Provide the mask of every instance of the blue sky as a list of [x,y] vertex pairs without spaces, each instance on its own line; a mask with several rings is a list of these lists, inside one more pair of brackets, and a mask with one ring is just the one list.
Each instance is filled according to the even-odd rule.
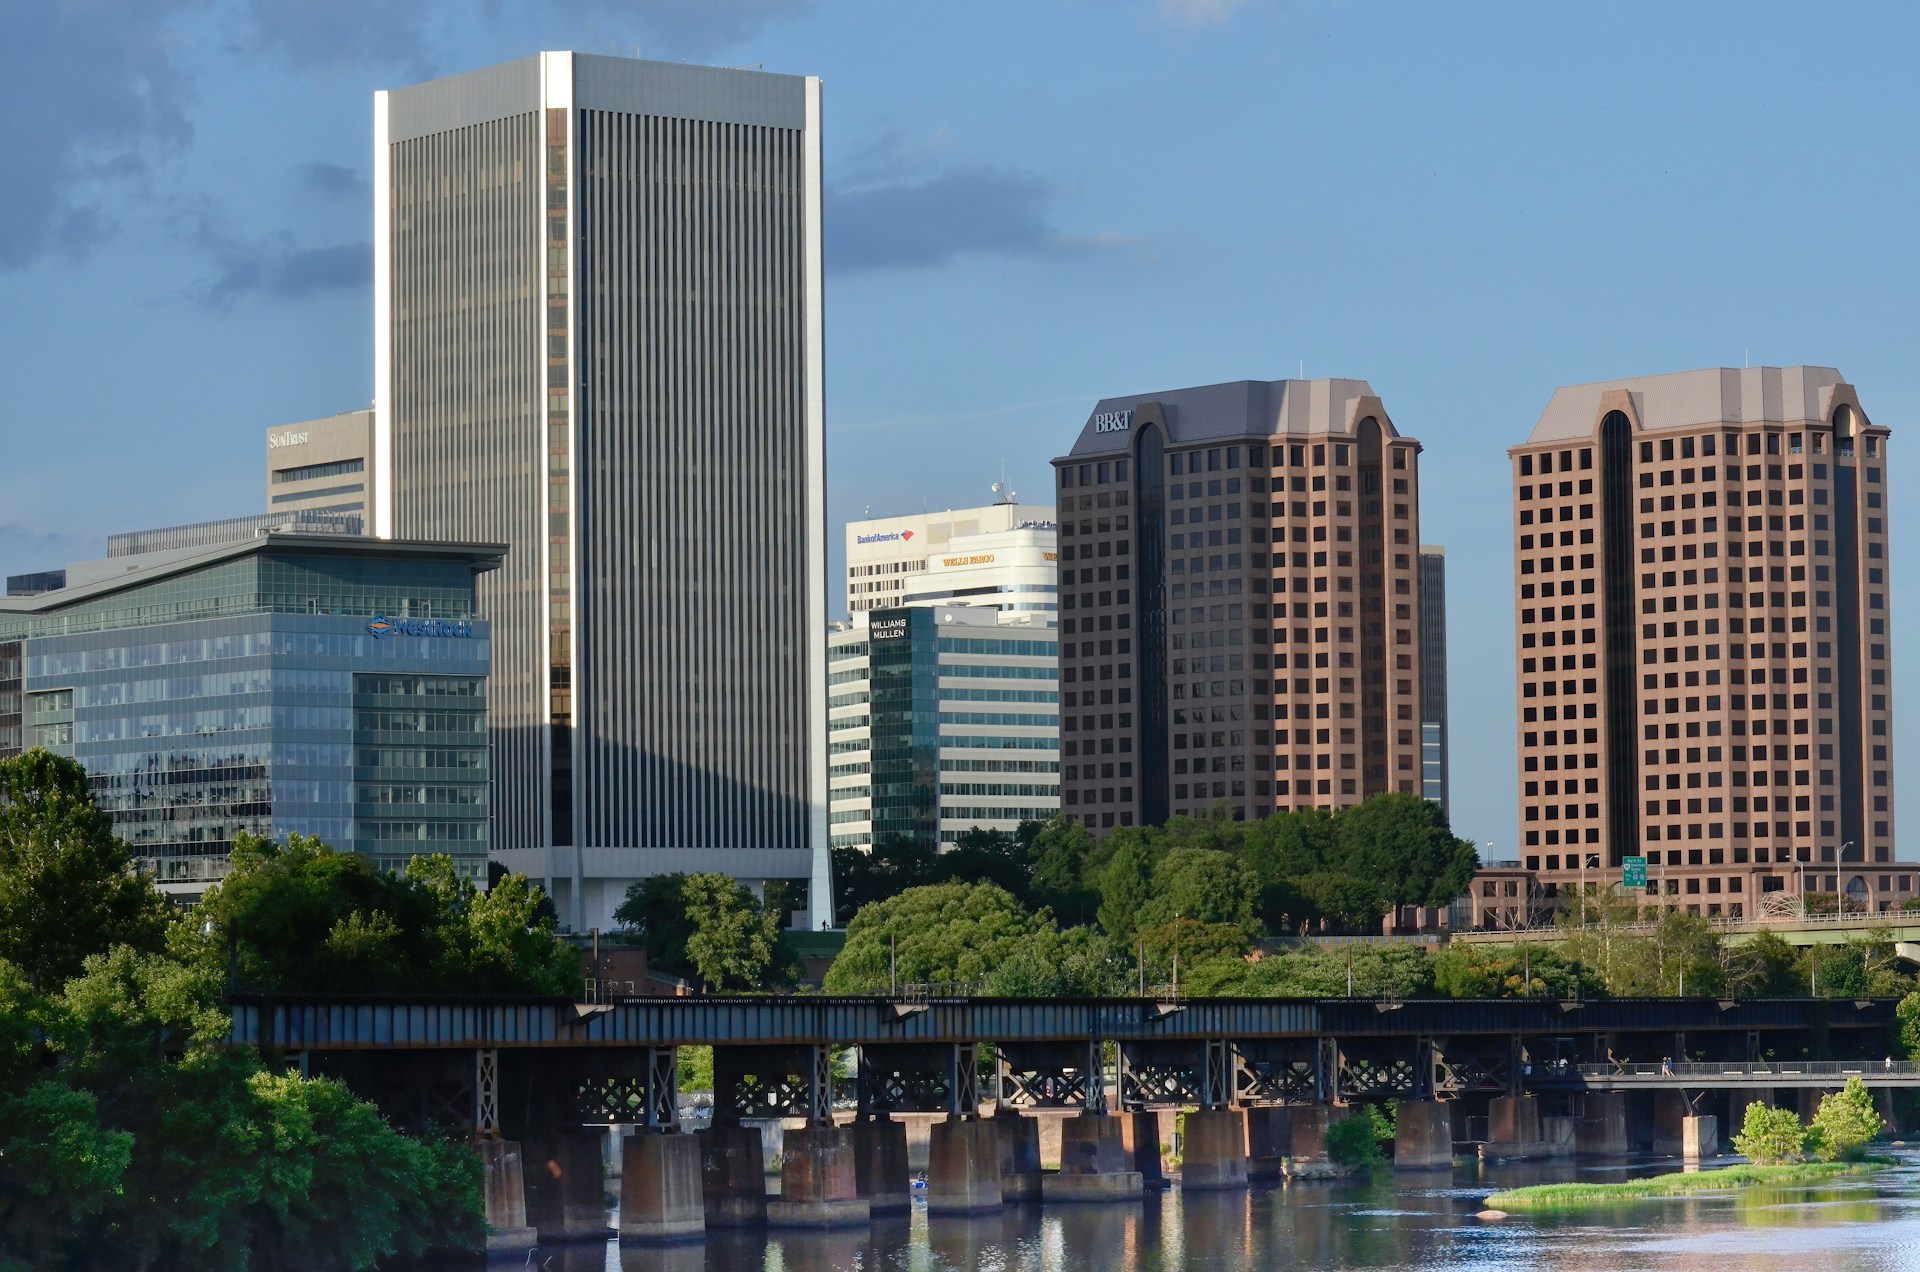
[[[847,516],[982,502],[1002,469],[1027,499],[1049,497],[1049,468],[1098,397],[1234,379],[1338,375],[1369,379],[1400,428],[1423,441],[1423,537],[1450,549],[1455,828],[1510,856],[1515,833],[1510,510],[1504,447],[1523,438],[1557,384],[1715,365],[1810,362],[1840,366],[1874,419],[1896,429],[1890,481],[1920,490],[1901,432],[1920,406],[1914,236],[1917,9],[1892,5],[1263,3],[1257,0],[808,3],[803,0],[23,0],[0,14],[0,191],[0,574],[100,554],[106,532],[251,512],[262,504],[261,428],[365,404],[370,397],[369,174],[372,90],[559,47],[815,74],[825,77],[831,536]],[[1920,760],[1920,703],[1897,709],[1898,785]],[[1903,585],[1918,567],[1897,510],[1892,570]],[[1902,668],[1916,655],[1902,586],[1892,615]],[[1919,812],[1907,812],[1902,857],[1920,854]]]

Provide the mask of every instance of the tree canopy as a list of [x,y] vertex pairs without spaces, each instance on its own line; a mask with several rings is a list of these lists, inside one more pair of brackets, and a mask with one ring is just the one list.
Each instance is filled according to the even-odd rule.
[[165,900],[136,870],[131,852],[113,834],[110,819],[93,804],[84,768],[78,762],[37,749],[0,762],[0,957],[23,971],[32,984],[54,988],[80,973],[86,957],[118,944],[152,952],[161,946],[172,911]]
[[[246,871],[226,902],[174,915],[90,802],[79,766],[36,751],[0,767],[0,906],[26,906],[57,881],[67,894],[52,901],[59,921],[26,965],[0,956],[0,1268],[132,1269],[371,1268],[380,1260],[475,1248],[483,1239],[481,1163],[465,1144],[405,1137],[338,1083],[270,1069],[253,1052],[225,1047],[227,958],[219,927],[243,914],[260,920],[248,950],[256,970],[284,970],[334,937],[327,967],[361,967],[355,960],[391,955],[421,916],[459,928],[415,948],[440,952],[468,976],[528,962],[518,916],[529,906],[524,880],[485,906],[436,867],[408,885],[418,905],[404,914],[345,906]],[[337,868],[315,849],[308,864],[320,872]],[[309,941],[305,948],[275,949],[274,940]]]
[[294,834],[285,845],[244,834],[234,842],[230,875],[209,889],[193,913],[195,923],[176,926],[171,943],[175,954],[241,988],[284,992],[577,994],[580,984],[580,956],[556,936],[551,919],[541,912],[542,891],[522,876],[509,875],[486,892],[457,874],[449,857],[417,856],[405,876],[387,874],[357,853],[340,853],[316,839]]

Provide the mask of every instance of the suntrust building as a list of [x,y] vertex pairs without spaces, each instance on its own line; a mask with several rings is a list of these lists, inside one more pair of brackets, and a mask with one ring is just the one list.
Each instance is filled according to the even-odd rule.
[[192,895],[225,874],[236,834],[309,834],[398,871],[419,853],[448,853],[467,877],[484,879],[488,852],[487,688],[490,632],[475,610],[475,577],[499,565],[499,547],[270,533],[254,539],[169,555],[164,562],[92,583],[0,601],[0,758],[37,746],[76,758],[88,769],[97,800],[163,888]]

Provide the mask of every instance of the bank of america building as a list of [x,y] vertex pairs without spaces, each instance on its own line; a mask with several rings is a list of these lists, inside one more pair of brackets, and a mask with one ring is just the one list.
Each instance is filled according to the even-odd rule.
[[379,94],[375,103],[375,524],[378,535],[506,543],[511,552],[480,590],[494,635],[494,835],[497,860],[546,884],[571,927],[608,926],[630,883],[657,872],[722,870],[744,880],[805,880],[824,899],[827,888],[826,626],[818,79],[555,52]]
[[448,853],[466,877],[484,880],[488,855],[488,626],[475,609],[475,578],[499,564],[499,547],[381,541],[340,535],[272,534],[168,557],[165,563],[31,596],[0,598],[0,758],[37,746],[78,759],[87,769],[97,800],[149,871],[170,891],[193,895],[226,873],[232,841],[242,831],[281,840],[293,833],[312,835],[398,871],[417,853]]

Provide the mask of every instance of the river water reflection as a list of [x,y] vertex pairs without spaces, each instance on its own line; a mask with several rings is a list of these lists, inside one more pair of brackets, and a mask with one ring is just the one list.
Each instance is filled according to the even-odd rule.
[[1136,1205],[1010,1207],[996,1218],[928,1218],[924,1211],[840,1233],[716,1234],[705,1243],[673,1248],[578,1246],[541,1249],[525,1266],[556,1272],[1091,1272],[1251,1272],[1282,1268],[1375,1269],[1706,1269],[1729,1272],[1733,1269],[1920,1269],[1920,1156],[1902,1153],[1902,1166],[1867,1179],[1820,1187],[1645,1203],[1548,1219],[1513,1218],[1489,1225],[1472,1217],[1489,1190],[1574,1179],[1604,1181],[1674,1169],[1671,1160],[1607,1168],[1545,1163],[1415,1174],[1383,1172],[1372,1182],[1261,1187],[1235,1194],[1165,1192]]

